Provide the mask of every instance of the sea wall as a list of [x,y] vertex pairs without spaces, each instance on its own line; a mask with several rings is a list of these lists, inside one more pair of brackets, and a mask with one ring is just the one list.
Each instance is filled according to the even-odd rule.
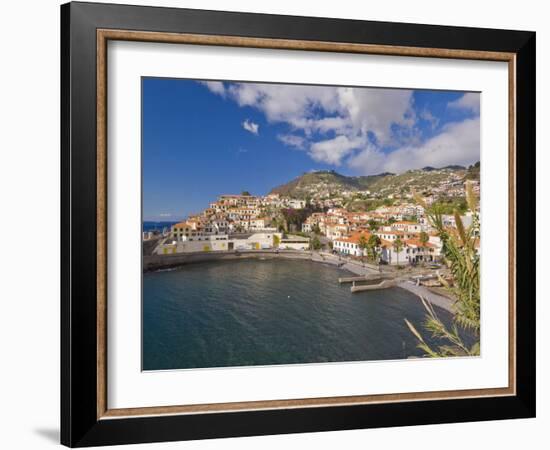
[[143,271],[147,272],[177,267],[183,265],[203,262],[229,260],[248,259],[258,259],[262,258],[273,259],[277,258],[290,259],[313,260],[312,251],[296,251],[286,250],[280,251],[254,250],[248,251],[227,251],[205,252],[181,253],[162,255],[147,255],[143,257]]

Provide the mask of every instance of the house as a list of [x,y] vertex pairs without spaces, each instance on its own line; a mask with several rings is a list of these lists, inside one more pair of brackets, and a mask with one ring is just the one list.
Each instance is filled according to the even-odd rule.
[[287,204],[288,207],[294,209],[301,209],[305,208],[306,204],[306,202],[305,200],[295,199],[288,199]]
[[325,233],[326,237],[332,240],[345,236],[349,233],[349,229],[348,225],[345,225],[337,223],[338,224],[327,224],[326,226]]
[[397,221],[391,225],[391,228],[396,231],[406,232],[411,233],[418,233],[422,231],[422,225],[418,223],[410,221]]
[[[443,224],[445,227],[449,227],[456,228],[456,221],[454,215],[442,215],[442,220]],[[472,224],[473,220],[473,215],[469,212],[465,214],[467,215],[461,215],[460,217],[464,227],[468,227]]]
[[411,264],[421,262],[429,262],[436,261],[440,255],[440,247],[428,241],[424,246],[417,238],[403,240],[401,249],[397,253],[395,246],[395,240],[393,241],[382,239],[380,249],[380,260],[392,265],[400,264]]
[[399,264],[403,264],[408,263],[406,252],[406,247],[404,243],[402,243],[402,247],[398,253],[396,250],[395,245],[395,241],[385,240],[387,239],[381,239],[381,243],[379,251],[380,260],[388,264],[394,265]]
[[[326,229],[324,225],[326,221],[326,215],[323,213],[312,213],[306,220],[302,225],[302,232],[307,233],[311,233],[309,232],[315,231],[316,227],[319,227],[319,230],[323,233],[325,233]],[[321,223],[324,226],[321,229]]]
[[425,245],[417,239],[409,239],[405,241],[406,250],[405,248],[406,260],[411,263],[426,262],[432,262],[436,260],[440,255],[440,249],[434,244],[428,241]]
[[371,237],[371,233],[367,231],[358,231],[360,232],[355,232],[350,235],[351,236],[338,238],[333,241],[333,249],[339,253],[349,255],[361,257],[366,255],[366,249],[364,250],[361,246],[362,236],[367,243],[370,237]]
[[267,217],[258,217],[260,218],[251,219],[249,222],[249,228],[251,231],[264,230],[270,228],[271,223],[271,219]]
[[199,233],[198,226],[197,222],[184,221],[174,224],[171,228],[170,237],[177,241],[182,239],[183,236],[187,238],[195,236]]
[[388,227],[384,227],[384,228],[380,230],[375,233],[380,239],[392,242],[398,239],[404,240],[407,235],[404,232],[400,231],[387,231],[386,228]]

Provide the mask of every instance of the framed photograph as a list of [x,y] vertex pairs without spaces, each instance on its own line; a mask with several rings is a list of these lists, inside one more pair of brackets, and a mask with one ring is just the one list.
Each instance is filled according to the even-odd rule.
[[61,7],[62,158],[61,441],[70,447],[535,417],[535,170],[535,33],[531,32],[70,2]]

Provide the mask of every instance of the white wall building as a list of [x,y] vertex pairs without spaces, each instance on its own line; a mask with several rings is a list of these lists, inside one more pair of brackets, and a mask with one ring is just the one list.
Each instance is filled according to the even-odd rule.
[[310,246],[310,239],[303,237],[288,237],[280,240],[279,249],[296,250],[308,250]]
[[182,236],[177,240],[171,240],[157,248],[157,254],[187,253],[216,251],[253,250],[271,249],[275,247],[277,241],[280,242],[282,233],[266,232],[261,232],[239,236],[221,235],[195,235],[190,237]]
[[354,232],[351,236],[338,238],[333,241],[333,250],[337,251],[338,253],[360,257],[367,255],[367,250],[361,248],[361,236],[363,236],[366,243],[371,235],[369,232],[365,231],[363,232]]

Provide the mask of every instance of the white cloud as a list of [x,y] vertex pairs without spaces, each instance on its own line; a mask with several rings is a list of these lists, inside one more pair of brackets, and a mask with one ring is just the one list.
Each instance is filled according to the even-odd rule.
[[259,133],[259,124],[253,122],[246,119],[242,124],[243,128],[253,134],[258,135]]
[[448,103],[447,107],[454,109],[458,109],[469,110],[479,115],[480,109],[480,93],[466,93],[458,99]]
[[200,82],[200,83],[205,85],[210,91],[216,94],[223,96],[225,96],[226,92],[225,86],[224,86],[223,82],[215,81],[203,81],[205,82]]
[[421,145],[403,147],[387,154],[373,147],[367,148],[351,158],[349,165],[363,174],[375,174],[383,172],[399,173],[411,169],[418,169],[426,166],[439,167],[450,165],[461,165],[466,166],[479,160],[480,138],[480,122],[478,118],[448,124],[444,127],[441,133],[429,139]]
[[[289,131],[276,136],[284,145],[306,151],[313,160],[337,166],[345,164],[364,174],[378,173],[385,171],[400,172],[413,168],[420,168],[428,165],[436,167],[451,164],[469,164],[479,159],[479,119],[447,124],[438,135],[423,142],[418,125],[420,120],[429,121],[433,132],[439,125],[439,118],[434,116],[429,110],[415,111],[412,90],[402,89],[360,88],[249,83],[235,83],[205,82],[211,92],[234,101],[241,106],[252,107],[263,113],[268,122],[287,124]],[[447,104],[449,108],[468,110],[479,113],[479,94],[467,93],[457,100]],[[247,120],[241,125],[250,132],[258,135],[258,125]],[[385,153],[383,149],[396,149]]]
[[343,158],[347,157],[354,149],[358,149],[366,143],[361,139],[350,139],[345,136],[341,135],[331,139],[318,142],[311,145],[308,154],[316,161],[336,165],[340,165]]
[[364,134],[370,131],[374,134],[379,142],[383,145],[391,144],[391,125],[411,126],[414,124],[412,104],[411,105],[413,91],[400,89],[369,89],[339,88],[339,99],[341,107],[346,112],[355,131]]
[[270,122],[285,122],[296,128],[306,128],[308,122],[313,116],[313,111],[317,108],[321,108],[325,114],[336,111],[338,106],[335,87],[289,85],[242,83],[234,83],[228,89],[230,94],[240,106],[250,106],[262,111]]
[[432,114],[429,110],[425,109],[423,109],[418,115],[421,120],[427,121],[430,125],[432,129],[435,129],[439,124],[440,120]]
[[414,112],[412,106],[412,90],[361,88],[345,88],[326,86],[310,86],[250,83],[231,83],[227,87],[208,81],[206,84],[212,92],[231,98],[241,106],[253,107],[263,112],[269,122],[287,123],[292,129],[302,131],[307,137],[315,133],[323,133],[333,132],[344,135],[351,139],[370,132],[376,136],[380,143],[387,144],[391,142],[393,125],[412,126],[414,122]]
[[277,135],[277,139],[284,143],[285,145],[296,148],[297,149],[304,149],[305,147],[306,140],[302,137],[297,135],[287,134],[285,135]]

